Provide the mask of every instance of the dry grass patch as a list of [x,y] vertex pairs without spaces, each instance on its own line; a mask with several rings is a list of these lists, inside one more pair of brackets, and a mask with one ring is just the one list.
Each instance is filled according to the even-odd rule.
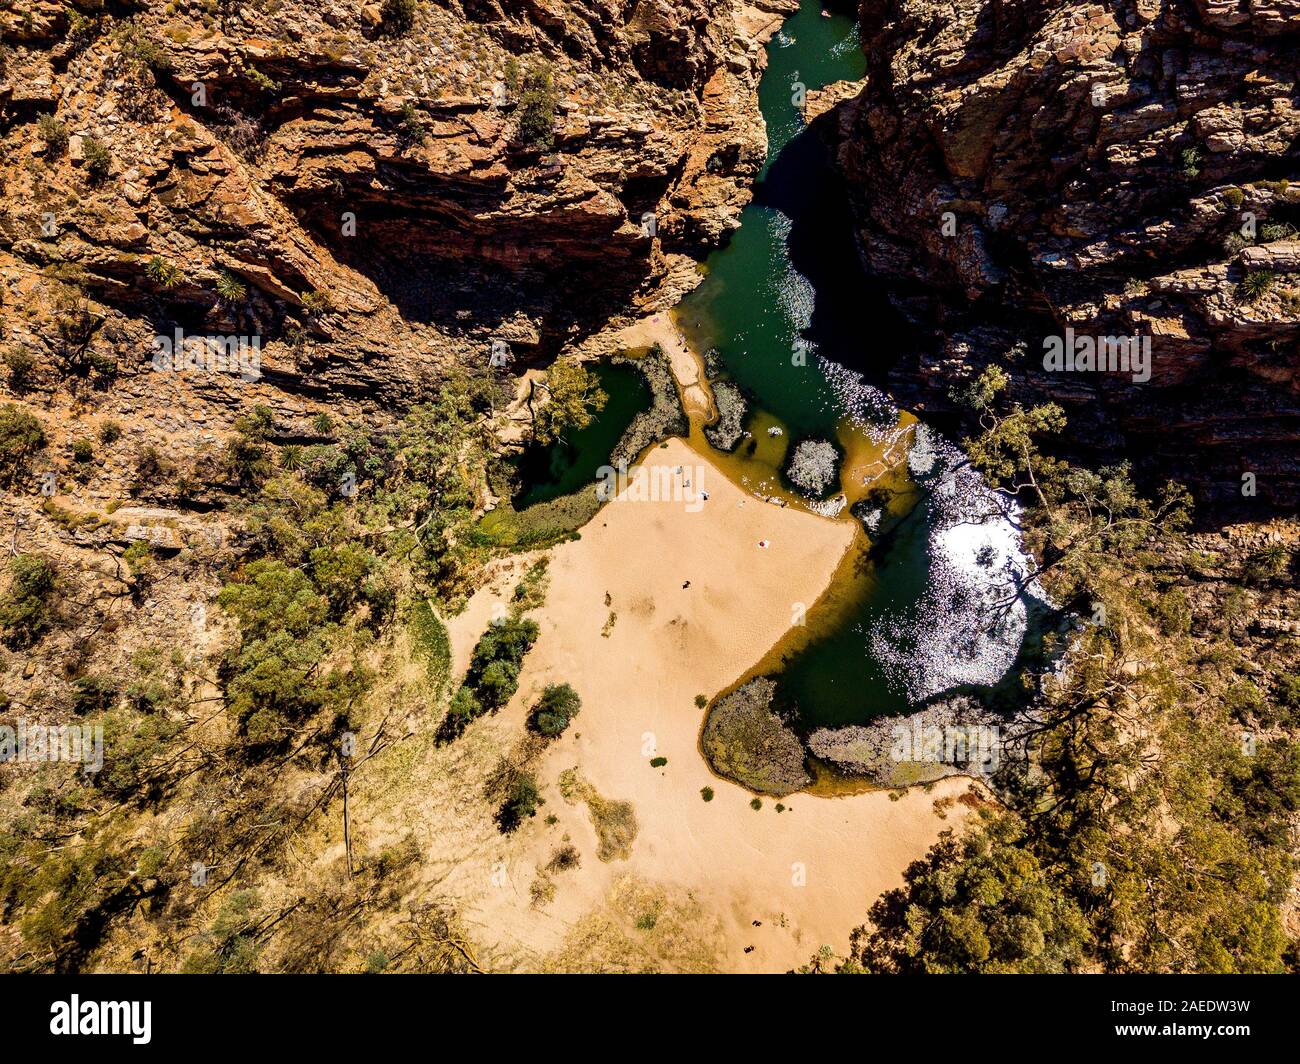
[[597,855],[599,860],[606,862],[630,858],[632,845],[638,831],[638,823],[631,802],[605,799],[583,778],[576,767],[562,772],[558,780],[561,794],[570,805],[580,801],[586,804],[599,840]]

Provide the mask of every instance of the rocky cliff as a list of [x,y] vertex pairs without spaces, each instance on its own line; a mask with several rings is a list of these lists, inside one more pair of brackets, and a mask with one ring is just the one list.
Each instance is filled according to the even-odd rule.
[[[123,530],[76,531],[47,519],[50,497],[73,516],[147,502],[158,536],[183,542],[179,524],[217,525],[237,492],[210,468],[240,414],[260,405],[272,411],[279,443],[320,442],[317,414],[328,411],[336,428],[384,425],[456,366],[510,380],[526,362],[539,363],[639,306],[665,300],[695,280],[694,259],[734,229],[766,147],[756,96],[766,40],[793,0],[554,0],[505,5],[489,0],[378,4],[268,0],[166,3],[34,0],[0,7],[0,392],[39,418],[46,446],[11,479],[5,517],[43,547],[102,544]],[[217,371],[157,372],[154,343],[180,336],[230,341],[229,357]],[[140,455],[156,455],[165,475],[140,484]]]
[[[305,448],[382,435],[454,370],[498,378],[506,398],[521,371],[696,282],[695,259],[734,228],[766,149],[756,96],[766,40],[793,0],[573,0],[351,3],[268,0],[145,3],[140,0],[0,0],[0,519],[10,551],[49,559],[69,603],[68,622],[29,651],[0,651],[4,707],[64,716],[74,682],[88,670],[121,676],[133,651],[171,632],[179,652],[193,650],[193,610],[204,610],[238,555],[250,493],[230,465],[243,419],[257,411],[273,465],[284,468]],[[137,597],[127,593],[125,551],[145,540],[167,557],[169,577]]]
[[[1067,406],[1074,445],[1097,456],[1130,459],[1151,475],[1180,477],[1204,500],[1293,510],[1300,499],[1300,251],[1299,147],[1300,6],[1286,1],[1243,4],[1185,0],[1045,3],[1021,0],[864,0],[860,16],[869,72],[863,88],[820,120],[853,198],[862,255],[873,278],[884,281],[896,306],[931,335],[893,366],[892,387],[933,412],[948,408],[950,389],[993,360],[1007,365],[1025,402],[1053,398]],[[1045,369],[1045,337],[1067,340],[1150,337],[1150,375]],[[1257,495],[1243,495],[1243,475],[1253,473]]]

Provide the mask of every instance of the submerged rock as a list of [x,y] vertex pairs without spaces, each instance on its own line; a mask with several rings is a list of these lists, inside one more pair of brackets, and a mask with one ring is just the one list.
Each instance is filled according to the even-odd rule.
[[796,792],[812,781],[806,770],[804,746],[798,736],[770,707],[776,684],[769,679],[759,678],[747,683],[717,701],[710,711],[704,727],[701,743],[706,756],[715,771],[753,791],[778,797]]
[[821,499],[837,481],[839,455],[834,445],[828,441],[813,439],[801,441],[794,450],[786,469],[786,475],[794,485],[810,497]]
[[712,446],[724,452],[731,452],[744,436],[743,423],[748,406],[740,387],[731,381],[721,380],[713,384],[713,395],[718,414],[716,421],[704,428],[705,437]]
[[871,534],[877,534],[882,526],[886,511],[883,507],[859,501],[851,508],[851,512],[862,524],[865,530]]

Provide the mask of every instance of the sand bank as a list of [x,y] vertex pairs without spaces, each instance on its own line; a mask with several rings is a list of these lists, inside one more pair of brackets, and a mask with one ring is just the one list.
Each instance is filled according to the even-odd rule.
[[713,419],[714,407],[701,359],[688,345],[669,312],[662,310],[621,331],[618,335],[618,342],[625,348],[645,348],[658,344],[667,356],[682,398],[683,407],[693,424],[703,424]]
[[[542,632],[525,665],[519,693],[499,715],[479,723],[503,749],[522,735],[529,706],[547,682],[569,682],[583,697],[583,710],[567,734],[550,744],[534,766],[547,804],[478,869],[473,878],[485,883],[495,861],[508,886],[480,893],[468,910],[477,935],[519,958],[522,967],[543,967],[591,922],[593,912],[610,914],[609,897],[627,896],[627,880],[660,885],[691,912],[707,959],[697,963],[727,971],[781,971],[804,962],[824,943],[842,953],[875,896],[901,882],[901,871],[962,815],[950,799],[970,786],[966,780],[943,780],[929,793],[915,791],[894,802],[883,791],[835,799],[793,794],[779,814],[770,798],[755,812],[749,792],[712,774],[696,746],[704,711],[695,705],[696,695],[711,697],[735,681],[789,628],[801,604],[812,607],[853,539],[852,525],[762,503],[727,481],[715,466],[679,439],[647,453],[642,463],[680,469],[710,496],[700,504],[615,500],[582,530],[582,537],[551,552],[551,587],[544,608],[534,614]],[[568,804],[559,793],[559,775],[574,766],[603,798],[631,801],[639,825],[629,859],[603,863],[596,858],[597,837],[584,804]],[[582,867],[555,875],[555,899],[541,908],[530,905],[529,883],[566,837],[581,853]],[[459,664],[508,585],[482,590],[450,627]],[[629,940],[657,935],[635,928],[626,906],[611,918]],[[945,821],[935,810],[936,798],[950,806]],[[710,803],[700,797],[705,786],[716,792]],[[660,957],[653,966],[674,967],[674,960]],[[652,757],[667,757],[664,767],[651,768]]]

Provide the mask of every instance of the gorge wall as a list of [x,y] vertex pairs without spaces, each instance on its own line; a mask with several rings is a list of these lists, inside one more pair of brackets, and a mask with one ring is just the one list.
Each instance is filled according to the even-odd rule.
[[[1295,183],[1300,152],[1300,6],[1288,0],[1247,4],[1184,0],[1049,3],[1020,0],[864,0],[860,7],[868,78],[820,120],[852,199],[863,261],[897,307],[929,335],[895,363],[888,382],[901,398],[936,414],[951,409],[950,390],[995,360],[1011,371],[1017,397],[1028,403],[1052,398],[1067,407],[1070,443],[1098,459],[1131,459],[1141,473],[1188,482],[1203,502],[1294,511],[1300,500],[1300,186]],[[1043,338],[1069,329],[1089,337],[1151,336],[1151,379],[1137,384],[1130,375],[1044,371]],[[1244,473],[1254,473],[1258,495],[1242,497]]]
[[[190,633],[193,601],[209,601],[240,554],[249,494],[230,464],[242,417],[258,410],[276,463],[308,448],[386,433],[454,371],[498,378],[508,400],[518,374],[642,306],[662,304],[696,280],[695,258],[735,227],[767,145],[756,99],[766,40],[794,0],[539,0],[522,4],[474,0],[419,3],[410,27],[387,26],[381,5],[324,0],[174,0],[0,1],[0,401],[4,455],[0,516],[12,551],[49,558],[78,617],[20,656],[1,651],[5,705],[63,712],[81,672],[122,675],[132,652],[162,631]],[[155,368],[155,338],[187,337],[254,344],[255,373],[239,365]],[[125,592],[124,551],[141,540],[164,552],[185,579],[158,581],[141,602]],[[529,71],[543,67],[553,86],[549,127],[530,139],[520,131]]]
[[[734,228],[766,149],[756,95],[766,40],[794,0],[608,0],[507,4],[477,0],[420,3],[412,26],[397,32],[377,4],[267,0],[233,3],[33,0],[0,7],[0,391],[41,418],[47,444],[35,465],[51,473],[64,506],[93,509],[116,497],[204,512],[203,522],[219,522],[229,494],[205,461],[229,439],[235,417],[257,404],[272,410],[279,440],[307,444],[322,437],[312,420],[327,408],[338,424],[382,425],[430,390],[452,367],[509,378],[626,314],[695,282],[694,258]],[[260,375],[154,372],[152,343],[180,329],[187,336],[253,336],[260,345]],[[553,84],[554,119],[545,135],[528,139],[519,129],[528,72],[543,65]],[[38,484],[31,469],[15,482],[8,506],[53,537],[70,538],[36,512]],[[132,465],[148,447],[167,455],[176,476],[142,489]],[[71,446],[111,418],[125,436],[78,465]],[[493,342],[506,343],[507,364],[490,365]]]

